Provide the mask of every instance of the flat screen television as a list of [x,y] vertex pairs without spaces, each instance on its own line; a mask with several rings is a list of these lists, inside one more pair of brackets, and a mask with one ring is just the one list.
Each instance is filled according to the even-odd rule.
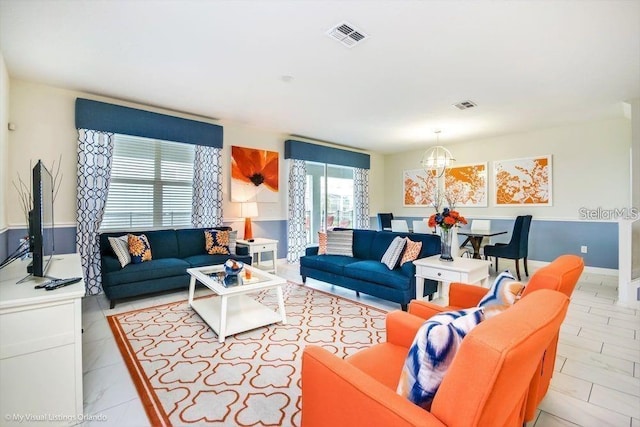
[[54,200],[54,183],[52,175],[46,168],[40,159],[33,169],[32,182],[33,209],[29,214],[29,226],[30,248],[33,255],[32,265],[27,271],[34,276],[41,277],[45,277],[48,268],[50,264],[55,250],[54,239],[54,212],[53,208]]

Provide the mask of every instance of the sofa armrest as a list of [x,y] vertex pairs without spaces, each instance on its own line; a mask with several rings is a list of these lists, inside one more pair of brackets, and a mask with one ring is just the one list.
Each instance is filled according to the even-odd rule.
[[421,300],[412,300],[409,305],[408,313],[416,317],[418,317],[424,320],[429,319],[435,315],[449,310],[448,308],[427,301]]
[[489,289],[474,285],[459,283],[451,283],[449,291],[449,305],[454,307],[465,308],[470,308],[476,306],[487,293]]
[[318,255],[319,246],[311,246],[309,247],[307,247],[305,251],[305,255],[308,256]]
[[303,350],[302,367],[302,425],[306,427],[334,427],[363,425],[370,426],[430,426],[445,427],[435,416],[414,404],[357,368],[320,347],[309,345]]
[[410,348],[419,329],[424,322],[424,318],[419,317],[399,310],[387,313],[386,322],[387,342],[403,347]]

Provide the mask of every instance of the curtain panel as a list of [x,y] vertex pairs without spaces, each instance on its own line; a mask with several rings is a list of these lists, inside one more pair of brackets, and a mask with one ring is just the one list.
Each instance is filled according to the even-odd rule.
[[77,151],[78,155],[77,184],[77,222],[76,245],[81,259],[87,295],[102,293],[100,266],[99,229],[102,222],[110,180],[113,152],[113,133],[84,129],[78,129],[79,134]]
[[306,164],[305,160],[289,159],[289,179],[288,198],[287,247],[287,260],[290,264],[298,262],[300,257],[304,255],[307,243],[307,234],[305,216],[305,210]]
[[192,224],[194,228],[214,227],[222,225],[222,170],[221,154],[222,150],[218,148],[197,145],[195,153],[193,184],[192,215]]
[[369,191],[369,169],[354,168],[354,204],[355,228],[360,229],[370,229]]

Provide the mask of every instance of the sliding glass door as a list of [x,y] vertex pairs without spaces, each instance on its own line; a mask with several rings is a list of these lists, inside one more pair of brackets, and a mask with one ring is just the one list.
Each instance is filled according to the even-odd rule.
[[317,232],[327,230],[336,227],[351,228],[354,224],[354,172],[353,168],[313,162],[306,162],[307,178],[305,200],[306,211],[305,216],[307,227],[307,243],[318,243],[318,238]]

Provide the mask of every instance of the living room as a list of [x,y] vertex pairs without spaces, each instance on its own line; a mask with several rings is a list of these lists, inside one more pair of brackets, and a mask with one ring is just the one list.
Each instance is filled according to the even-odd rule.
[[[454,91],[441,98],[449,101],[410,119],[404,129],[388,133],[384,121],[366,126],[383,133],[386,140],[367,148],[366,136],[345,132],[340,140],[302,126],[269,122],[270,113],[253,109],[258,100],[248,97],[266,76],[236,87],[235,98],[244,98],[246,116],[224,114],[224,108],[213,106],[220,97],[208,93],[194,108],[176,97],[161,95],[164,87],[177,86],[189,99],[199,97],[188,89],[191,73],[179,78],[180,83],[154,82],[153,72],[142,68],[122,71],[120,87],[68,83],[55,75],[23,71],[11,39],[2,36],[0,86],[0,202],[0,260],[12,252],[27,229],[13,184],[17,176],[27,177],[34,162],[41,158],[47,165],[60,161],[62,180],[55,204],[56,242],[62,253],[76,252],[77,160],[76,98],[84,98],[223,126],[224,132],[222,151],[223,223],[242,233],[244,223],[239,204],[231,200],[231,148],[237,146],[277,152],[281,162],[279,177],[281,186],[276,202],[258,203],[259,216],[253,219],[253,236],[277,240],[282,274],[291,274],[290,280],[301,282],[299,275],[286,264],[288,209],[287,184],[289,176],[284,157],[284,140],[293,139],[370,155],[369,186],[370,227],[376,230],[376,212],[393,212],[395,216],[409,221],[430,216],[434,209],[405,206],[402,199],[403,171],[420,168],[420,159],[428,146],[436,144],[435,128],[443,130],[437,138],[452,152],[457,164],[487,163],[489,172],[496,161],[551,155],[553,168],[552,201],[548,206],[505,207],[494,204],[491,186],[487,206],[459,209],[468,218],[489,219],[508,229],[517,215],[533,214],[529,259],[533,267],[542,267],[563,253],[583,256],[588,273],[613,287],[617,285],[620,240],[616,218],[581,218],[581,209],[620,209],[638,205],[638,178],[637,157],[630,158],[630,150],[638,153],[640,102],[637,61],[618,59],[638,57],[638,24],[631,18],[638,2],[612,2],[611,10],[599,2],[590,3],[584,18],[594,19],[599,12],[609,17],[606,27],[585,32],[597,39],[614,32],[612,39],[588,49],[580,47],[581,41],[572,39],[559,44],[554,61],[566,54],[568,64],[544,66],[544,59],[518,69],[523,85],[540,88],[540,98],[546,99],[554,109],[565,108],[558,118],[536,126],[526,122],[518,126],[504,123],[483,133],[483,120],[490,124],[493,112],[511,103],[530,116],[542,115],[540,106],[529,107],[525,104],[536,101],[533,93],[518,101],[503,94],[521,88],[501,89],[500,75],[489,85],[470,93]],[[264,82],[266,89],[261,103],[284,103],[291,88],[304,83],[306,70],[299,72],[290,64],[282,69],[265,65],[264,74],[273,80]],[[562,81],[584,97],[584,104],[599,101],[599,112],[583,111],[577,97],[563,104],[545,89],[546,80]],[[21,11],[16,2],[2,2],[3,28],[15,28],[4,19],[31,16],[34,30],[40,25],[32,10]],[[550,408],[538,427],[568,420],[580,426],[601,418],[575,418]],[[330,48],[341,49],[332,60],[351,61],[349,54],[358,55],[358,49],[377,42],[375,36],[350,50],[321,34]],[[442,112],[466,97],[478,102],[477,110]],[[598,62],[581,64],[590,49],[593,57],[611,55],[609,69]],[[377,103],[378,97],[358,90],[359,104]],[[327,128],[342,126],[338,115],[314,120],[324,122]],[[631,381],[637,381],[640,355],[633,351]],[[74,3],[60,3],[65,7],[49,9],[56,16],[68,12]],[[505,99],[484,103],[490,91],[500,91]],[[97,335],[101,344],[111,333],[104,323]],[[447,63],[435,59],[430,65],[446,74]],[[531,55],[543,57],[548,46],[541,42]],[[290,109],[287,113],[305,123],[311,120],[299,117],[301,108]],[[563,75],[563,67],[584,70],[584,74]],[[54,63],[49,54],[35,49],[26,56],[44,56]],[[634,424],[640,415],[618,410]],[[378,21],[384,17],[382,2],[376,2]],[[615,391],[610,395],[629,400],[630,393]],[[143,74],[142,80],[128,81],[128,75]],[[492,59],[483,66],[491,68],[496,57],[483,50]],[[96,413],[119,405],[93,407]],[[591,381],[600,392],[606,386]],[[614,55],[612,46],[620,47],[621,53]],[[430,55],[418,49],[411,55]],[[459,78],[475,81],[471,74]],[[587,397],[580,400],[599,406]],[[473,61],[483,63],[481,53]],[[337,291],[350,299],[354,295]],[[577,32],[583,21],[574,24]],[[553,78],[555,69],[562,78]],[[419,91],[417,98],[429,96]],[[127,308],[138,308],[135,301]],[[567,2],[564,7],[578,7]],[[621,316],[631,315],[622,309]],[[22,35],[19,45],[27,39]]]

